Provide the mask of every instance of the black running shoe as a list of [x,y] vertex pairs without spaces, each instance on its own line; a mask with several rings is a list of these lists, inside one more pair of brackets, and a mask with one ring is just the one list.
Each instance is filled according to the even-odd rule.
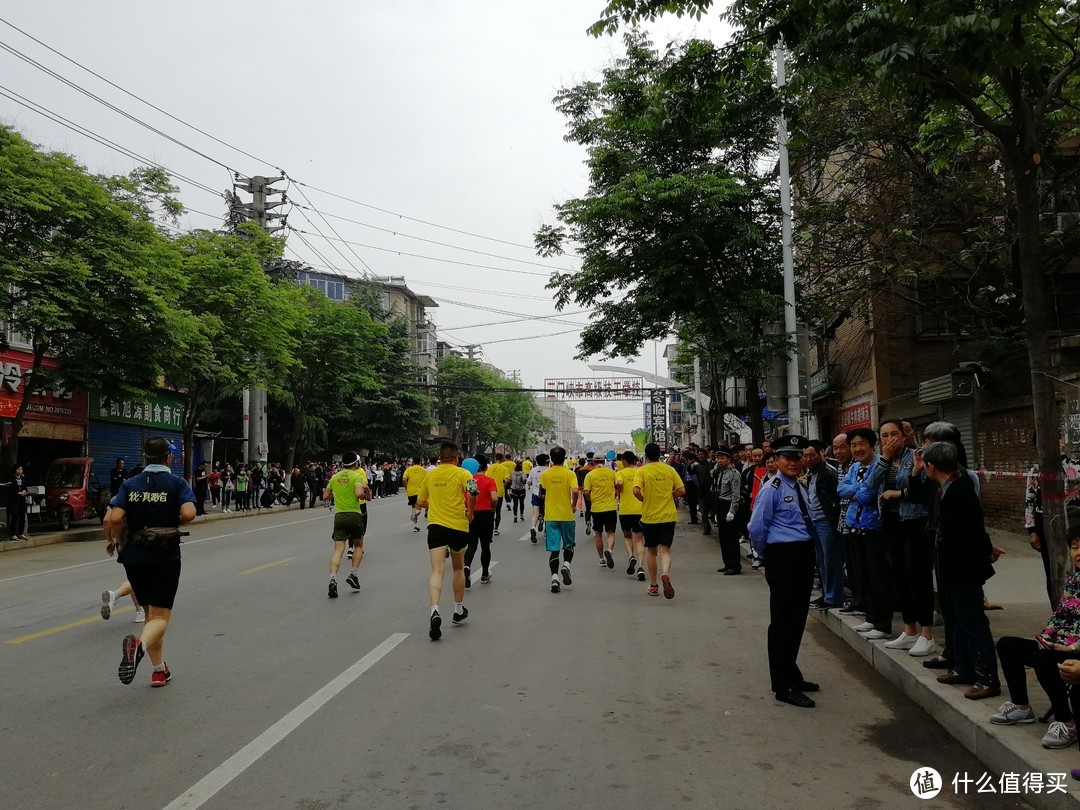
[[465,585],[466,588],[471,588],[471,580],[470,569],[469,565],[464,567]]
[[434,641],[440,639],[442,634],[441,629],[441,617],[437,611],[431,614],[429,626],[429,638]]
[[537,543],[537,533],[535,528],[530,528],[530,539],[533,544]]
[[346,579],[346,583],[355,591],[359,591],[361,588],[357,575],[351,573]]
[[635,574],[637,562],[635,557],[631,556],[629,559],[626,571],[626,575],[632,576]]
[[551,593],[559,593],[561,590],[559,579],[557,575],[553,575],[551,581]]
[[637,581],[646,581],[646,576],[645,571],[640,568],[637,571]]
[[331,579],[329,582],[328,591],[328,598],[337,598],[338,594],[337,583],[335,579]]
[[461,624],[467,619],[469,615],[469,611],[466,607],[462,606],[460,613],[456,612],[453,613],[452,620],[455,625]]
[[569,563],[563,562],[561,569],[562,580],[564,585],[570,586],[572,583],[570,568]]
[[126,685],[133,681],[138,666],[145,654],[140,640],[133,635],[129,634],[122,640],[122,658],[118,670],[118,675],[120,682]]
[[610,550],[604,550],[604,557],[608,568],[613,570],[615,563],[612,554]]

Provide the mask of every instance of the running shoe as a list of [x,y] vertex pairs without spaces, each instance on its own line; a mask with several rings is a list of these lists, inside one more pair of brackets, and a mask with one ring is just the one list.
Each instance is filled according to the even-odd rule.
[[137,607],[135,611],[134,618],[134,623],[145,623],[146,618],[145,614],[145,610],[141,607]]
[[604,550],[604,556],[606,564],[609,569],[613,569],[615,565],[614,560],[612,554],[610,550]]
[[496,536],[500,536],[500,532],[498,528],[496,528],[495,530],[494,528],[493,535]]
[[338,594],[337,583],[335,579],[331,579],[329,582],[328,591],[328,598],[337,598]]
[[488,574],[481,577],[480,583],[485,585],[491,583],[492,579],[492,575]]
[[530,538],[532,543],[537,543],[537,533],[535,528],[530,528]]
[[429,638],[434,641],[440,639],[442,634],[441,629],[441,617],[437,610],[430,615],[429,630]]
[[153,671],[152,675],[151,686],[154,687],[162,687],[171,681],[171,672],[163,661],[164,671]]
[[591,535],[592,533],[592,527],[587,523],[586,522],[585,530],[585,534],[587,535]]
[[107,590],[101,594],[102,604],[100,610],[100,614],[102,619],[106,620],[110,619],[112,613],[117,607],[118,598],[115,592]]
[[517,517],[515,516],[513,520],[513,522],[515,525],[518,521]]
[[122,640],[122,658],[118,670],[118,676],[121,683],[130,684],[133,680],[139,663],[145,655],[140,639],[130,634]]
[[1064,723],[1055,721],[1051,723],[1047,732],[1041,740],[1043,747],[1049,749],[1063,749],[1071,746],[1075,746],[1077,738],[1077,733],[1075,728],[1071,728]]
[[659,589],[657,585],[650,585],[647,590],[648,595],[656,597],[659,595]]
[[415,526],[414,525],[413,530],[415,533],[419,533],[421,530],[419,526]]
[[1036,716],[1031,708],[1023,709],[1011,702],[1006,702],[999,708],[998,712],[990,717],[990,723],[998,725],[1030,724],[1036,722]]
[[628,561],[626,572],[628,576],[632,576],[635,574],[637,562],[635,557],[631,556]]
[[346,583],[355,591],[359,591],[361,587],[356,574],[351,573],[346,579]]
[[558,575],[552,575],[550,587],[552,593],[559,593],[561,590],[561,588]]
[[664,574],[661,579],[665,598],[671,599],[675,596],[675,591],[670,581],[669,575]]
[[565,562],[562,564],[561,571],[562,581],[564,585],[569,586],[572,584],[571,572],[569,563]]
[[471,588],[471,582],[470,569],[469,565],[464,567],[465,585],[466,588]]
[[452,618],[453,623],[456,625],[463,623],[469,616],[469,612],[466,607],[462,606],[460,613],[456,612],[453,613]]
[[646,581],[646,574],[643,568],[638,568],[637,573],[637,581]]
[[607,568],[607,563],[605,559],[601,557],[598,561],[598,567],[605,569]]

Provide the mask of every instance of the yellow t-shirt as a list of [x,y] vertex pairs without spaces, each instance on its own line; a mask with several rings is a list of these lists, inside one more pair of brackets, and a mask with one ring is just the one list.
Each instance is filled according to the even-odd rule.
[[583,490],[590,493],[591,501],[591,510],[594,514],[598,512],[608,512],[616,510],[615,489],[616,473],[608,467],[597,467],[588,473],[584,479]]
[[412,465],[406,469],[404,475],[406,479],[406,492],[407,496],[411,496],[418,495],[421,489],[424,480],[428,474],[426,469],[418,465]]
[[571,501],[571,489],[576,487],[576,480],[573,472],[564,466],[550,466],[539,476],[539,482],[545,493],[545,521],[575,521],[575,516]]
[[531,471],[533,464],[530,459],[525,459],[522,463],[522,471],[528,475]]
[[513,474],[516,470],[516,462],[507,459],[504,463],[504,467],[506,470],[506,475],[507,479],[511,478]]
[[368,480],[366,474],[363,470],[346,468],[339,471],[331,480],[329,486],[333,495],[336,511],[343,513],[361,513],[361,505],[367,502],[355,493],[356,486],[368,486]]
[[619,515],[642,515],[642,503],[634,496],[633,491],[637,478],[638,468],[625,466],[616,473],[617,479],[622,482],[622,488],[619,500]]
[[677,521],[677,512],[673,498],[673,492],[685,485],[673,467],[662,462],[650,462],[639,468],[635,485],[640,487],[644,499],[642,503],[642,524],[657,524]]
[[486,473],[496,484],[496,497],[503,498],[505,494],[505,483],[504,478],[506,477],[504,463],[493,463],[489,465]]
[[466,498],[468,494],[477,495],[477,488],[472,476],[466,469],[450,464],[441,463],[426,476],[421,487],[418,499],[428,504],[428,524],[440,525],[454,530],[467,532],[470,528],[466,513]]

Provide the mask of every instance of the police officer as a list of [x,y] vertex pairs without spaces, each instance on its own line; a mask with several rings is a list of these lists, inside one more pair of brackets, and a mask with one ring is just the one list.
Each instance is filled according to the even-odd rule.
[[766,576],[770,591],[770,623],[767,641],[771,683],[777,700],[802,708],[812,708],[816,703],[804,693],[818,691],[820,686],[804,679],[796,662],[807,617],[815,566],[814,531],[808,509],[808,491],[798,480],[802,473],[802,454],[809,442],[803,436],[784,436],[773,444],[779,472],[760,490],[747,528],[756,554],[764,555]]
[[137,601],[146,610],[146,619],[141,638],[128,634],[122,644],[123,656],[117,672],[123,684],[132,683],[139,661],[148,654],[154,667],[150,686],[163,687],[172,679],[163,657],[163,639],[170,620],[181,569],[178,525],[194,520],[196,514],[195,495],[187,481],[171,472],[172,448],[167,439],[153,436],[144,443],[145,466],[141,473],[125,480],[116,496],[110,502],[110,509],[105,519],[106,552],[111,556],[123,540],[123,565]]

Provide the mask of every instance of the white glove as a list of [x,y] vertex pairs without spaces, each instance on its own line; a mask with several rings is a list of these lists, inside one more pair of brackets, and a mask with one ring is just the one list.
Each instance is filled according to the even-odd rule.
[[726,522],[730,523],[735,521],[735,515],[732,513],[728,513],[726,516]]

